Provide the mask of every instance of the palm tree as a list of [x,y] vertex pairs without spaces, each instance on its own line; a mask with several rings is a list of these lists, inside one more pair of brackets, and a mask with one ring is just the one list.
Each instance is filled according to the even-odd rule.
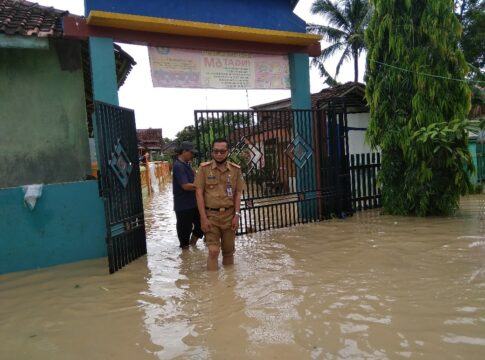
[[[364,33],[370,19],[372,12],[372,8],[368,0],[314,0],[311,9],[312,14],[318,14],[327,19],[329,25],[308,24],[308,31],[320,35],[331,45],[322,50],[321,55],[312,59],[312,65],[316,66],[320,71],[321,76],[326,78],[325,82],[330,85],[334,85],[337,83],[336,78],[344,61],[350,60],[354,60],[354,81],[358,82],[359,70],[358,60],[361,53],[366,47],[364,37]],[[342,53],[336,68],[335,79],[330,75],[324,65],[324,62],[330,57],[341,51]]]

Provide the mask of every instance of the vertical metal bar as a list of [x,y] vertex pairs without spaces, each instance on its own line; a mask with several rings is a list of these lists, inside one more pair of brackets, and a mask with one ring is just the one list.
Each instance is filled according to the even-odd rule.
[[367,195],[369,200],[368,201],[368,208],[371,209],[374,207],[372,203],[372,178],[371,173],[372,169],[372,165],[370,161],[370,153],[367,153],[366,156],[367,172],[366,170],[367,184]]
[[351,182],[352,202],[352,208],[354,211],[357,210],[356,203],[356,192],[355,175],[356,177],[355,170],[355,158],[353,154],[351,154],[350,157],[350,166]]
[[196,132],[196,147],[198,152],[197,157],[197,161],[199,166],[202,162],[201,144],[200,133],[198,116],[198,112],[194,110],[195,134]]
[[372,152],[371,157],[371,161],[372,165],[371,172],[372,195],[372,207],[375,208],[377,207],[377,202],[376,173],[377,168],[376,165],[376,154]]
[[358,203],[357,208],[360,212],[362,209],[362,194],[361,177],[362,179],[361,169],[360,154],[355,155],[356,159],[356,163],[355,172],[356,182],[357,200],[358,198],[357,205]]
[[367,170],[365,158],[365,154],[360,154],[361,158],[362,168],[362,188],[364,203],[363,205],[364,209],[368,209],[368,205],[367,198],[368,200],[367,187]]
[[[381,166],[381,154],[379,153],[377,153],[377,176],[378,176]],[[381,191],[382,190],[378,187],[377,186],[378,205],[379,207],[382,206]]]

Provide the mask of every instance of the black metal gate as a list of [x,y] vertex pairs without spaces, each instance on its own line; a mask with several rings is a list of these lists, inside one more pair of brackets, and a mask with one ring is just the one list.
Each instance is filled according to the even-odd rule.
[[100,194],[104,201],[107,231],[107,239],[109,266],[109,272],[113,273],[132,261],[146,253],[146,240],[137,145],[135,119],[133,110],[123,108],[100,102],[95,102],[95,119],[94,124],[98,155],[98,180],[100,188]]
[[200,162],[211,159],[211,142],[217,138],[226,138],[230,144],[230,160],[241,165],[247,185],[241,204],[241,220],[238,234],[291,226],[297,224],[344,216],[352,213],[346,118],[345,111],[334,109],[325,111],[305,110],[245,111],[195,111],[196,138]]

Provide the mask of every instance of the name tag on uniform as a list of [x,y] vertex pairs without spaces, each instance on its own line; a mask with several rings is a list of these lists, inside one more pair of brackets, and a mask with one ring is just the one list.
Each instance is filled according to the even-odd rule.
[[210,180],[214,180],[217,178],[214,176],[208,176],[207,179]]

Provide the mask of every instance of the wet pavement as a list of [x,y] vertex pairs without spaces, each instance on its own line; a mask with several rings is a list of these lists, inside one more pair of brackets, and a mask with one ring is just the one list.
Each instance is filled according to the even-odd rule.
[[35,271],[0,276],[0,359],[346,359],[485,359],[485,195],[463,199],[461,209],[454,217],[425,219],[382,216],[378,210],[363,212],[344,220],[335,220],[250,235],[237,239],[236,265],[213,273],[205,271],[206,251],[202,245],[182,253],[177,247],[174,215],[172,211],[171,186],[167,187],[145,204],[147,216],[148,256],[136,261],[114,275],[108,275],[106,258]]

